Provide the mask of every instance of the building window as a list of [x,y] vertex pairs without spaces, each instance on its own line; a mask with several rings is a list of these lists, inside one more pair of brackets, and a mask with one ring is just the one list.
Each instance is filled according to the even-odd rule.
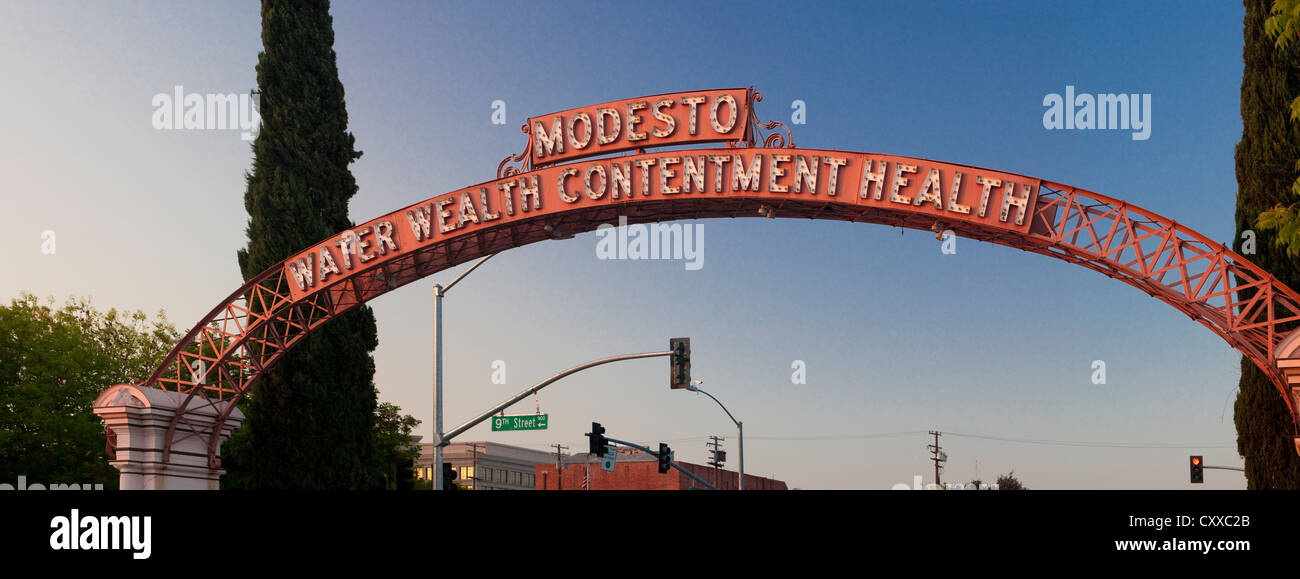
[[461,481],[468,481],[473,479],[474,473],[474,468],[471,466],[467,466],[465,467],[460,467],[459,471],[459,475],[458,479]]

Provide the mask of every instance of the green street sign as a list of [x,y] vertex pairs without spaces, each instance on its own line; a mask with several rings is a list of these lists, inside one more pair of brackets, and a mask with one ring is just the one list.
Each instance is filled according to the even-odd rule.
[[533,415],[518,415],[496,416],[492,416],[492,431],[540,430],[547,430],[548,414],[535,414]]

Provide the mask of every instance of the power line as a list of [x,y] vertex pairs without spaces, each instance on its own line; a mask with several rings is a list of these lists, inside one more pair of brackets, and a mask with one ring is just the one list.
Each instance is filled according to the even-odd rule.
[[[1022,438],[959,433],[945,431],[944,435],[1001,442],[1058,446],[1106,448],[1152,449],[1211,448],[1236,448],[1236,443],[1208,442],[1133,442],[1111,441],[1078,441]],[[750,436],[751,440],[782,441],[822,441],[878,439],[930,434],[929,431],[917,430],[881,433],[812,435],[800,436]],[[710,440],[708,435],[663,440],[663,442],[685,442]],[[549,447],[553,445],[530,443],[511,443],[518,446]]]
[[[1156,449],[1201,448],[1236,448],[1236,444],[1216,442],[1121,442],[1099,441],[1078,441],[1022,438],[980,435],[944,431],[944,435],[1004,442],[1046,445],[1109,448]],[[796,436],[750,436],[755,440],[786,441],[835,440],[855,440],[933,434],[929,431],[904,431],[898,432],[863,434]]]
[[928,434],[928,431],[905,431],[901,432],[866,434],[838,435],[792,436],[751,436],[751,439],[758,440],[789,441],[833,440],[865,439],[897,437],[924,434]]
[[967,435],[960,432],[943,432],[949,436],[957,436],[965,438],[980,438],[980,440],[993,440],[1003,442],[1019,442],[1019,444],[1032,444],[1054,446],[1087,446],[1087,448],[1112,449],[1190,449],[1201,448],[1224,449],[1236,449],[1236,444],[1223,444],[1223,442],[1102,442],[1067,440],[1036,440],[1036,438],[1014,438],[1002,436]]

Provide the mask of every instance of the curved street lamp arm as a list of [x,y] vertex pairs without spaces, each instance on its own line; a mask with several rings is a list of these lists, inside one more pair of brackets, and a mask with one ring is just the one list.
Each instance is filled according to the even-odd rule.
[[717,398],[705,391],[696,387],[692,389],[696,392],[704,394],[714,400],[724,411],[733,422],[739,427],[740,423],[730,412]]
[[495,252],[494,254],[490,254],[476,262],[474,265],[461,274],[446,286],[441,288],[439,291],[444,294],[465,277],[488,260],[496,255]]

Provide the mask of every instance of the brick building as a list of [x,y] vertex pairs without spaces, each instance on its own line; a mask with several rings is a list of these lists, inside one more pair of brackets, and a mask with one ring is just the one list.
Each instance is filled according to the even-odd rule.
[[[708,488],[675,469],[663,474],[658,472],[658,461],[656,457],[639,451],[623,452],[629,449],[620,449],[613,472],[602,471],[599,456],[579,452],[565,459],[565,469],[558,479],[554,462],[536,465],[536,490],[582,490],[585,478],[588,490],[686,490],[692,488]],[[737,471],[719,470],[715,480],[715,470],[712,466],[700,465],[678,461],[678,465],[723,490],[737,490],[739,478]],[[785,482],[763,477],[746,474],[746,490],[789,490]]]

